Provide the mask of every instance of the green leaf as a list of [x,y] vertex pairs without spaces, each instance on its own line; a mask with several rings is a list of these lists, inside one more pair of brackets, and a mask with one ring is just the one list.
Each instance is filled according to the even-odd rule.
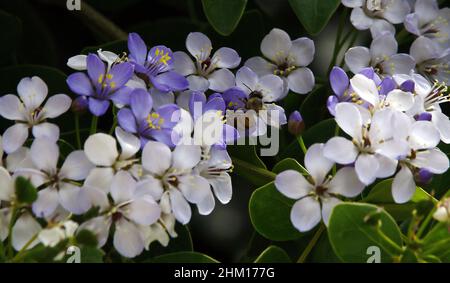
[[176,253],[172,253],[159,256],[154,258],[151,262],[158,263],[220,263],[217,260],[207,255],[201,253],[195,252],[178,252]]
[[293,10],[297,17],[300,21],[305,29],[312,35],[316,35],[321,32],[337,9],[341,1],[339,0],[288,0]]
[[270,246],[262,252],[255,261],[255,263],[292,263],[292,261],[284,250],[276,246]]
[[252,145],[231,145],[227,147],[228,152],[232,158],[234,168],[233,173],[247,180],[253,184],[257,186],[261,186],[266,184],[274,180],[275,176],[272,172],[268,171],[266,166],[262,160],[258,156],[256,152],[256,147]]
[[329,240],[328,231],[325,230],[320,237],[318,241],[309,255],[306,260],[306,262],[317,263],[340,263],[341,261],[336,255],[331,245]]
[[237,26],[244,12],[248,0],[202,0],[203,8],[205,15],[209,22],[218,33],[225,36],[231,34]]
[[362,263],[366,262],[371,255],[366,253],[368,248],[374,246],[379,248],[381,252],[381,262],[392,262],[392,257],[397,251],[377,232],[377,228],[388,237],[392,242],[401,247],[402,243],[401,234],[400,230],[393,218],[386,212],[375,205],[356,203],[341,203],[334,208],[329,221],[328,231],[331,244],[337,256],[344,262],[358,262]]
[[37,198],[37,191],[35,187],[33,186],[29,180],[21,176],[18,176],[15,182],[15,192],[17,200],[21,203],[26,204],[30,204],[34,202]]
[[76,236],[76,242],[81,245],[90,246],[97,246],[97,242],[98,243],[96,236],[90,231],[85,229],[80,231],[79,231]]
[[391,188],[393,179],[388,179],[380,182],[373,187],[370,192],[363,200],[363,202],[376,204],[382,207],[397,220],[404,220],[410,217],[412,212],[416,207],[416,204],[423,201],[430,201],[436,204],[437,200],[435,199],[424,190],[420,187],[416,187],[416,191],[413,196],[409,203],[403,204],[398,204],[393,200]]
[[101,263],[103,262],[103,258],[105,254],[103,250],[100,249],[95,246],[82,246],[80,249],[80,254],[81,258],[80,259],[80,263]]
[[307,174],[308,173],[306,169],[299,163],[294,159],[292,158],[287,158],[279,162],[273,167],[272,171],[277,174],[282,172],[286,170],[291,170],[289,169],[295,170],[303,174]]
[[306,127],[310,127],[322,121],[330,115],[326,106],[326,102],[330,94],[329,93],[326,88],[322,86],[317,86],[311,93],[307,95],[300,107],[300,112],[305,123]]
[[251,221],[257,232],[268,239],[276,241],[284,241],[299,239],[302,235],[299,231],[294,228],[290,220],[290,215],[291,209],[295,201],[284,196],[277,190],[273,182],[272,182],[254,191],[250,199],[249,206]]

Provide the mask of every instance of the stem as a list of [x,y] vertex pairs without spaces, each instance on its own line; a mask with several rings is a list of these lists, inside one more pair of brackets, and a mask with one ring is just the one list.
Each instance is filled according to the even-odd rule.
[[81,149],[81,141],[80,134],[79,119],[79,115],[77,112],[75,115],[75,130],[77,146],[78,149]]
[[12,208],[13,209],[12,212],[10,221],[8,229],[8,249],[7,247],[8,258],[10,258],[13,256],[12,237],[12,232],[13,226],[17,217],[17,214],[18,210],[16,206],[16,204],[14,204]]
[[[436,209],[436,205],[430,212],[420,226],[418,231],[416,235],[419,239],[425,231],[428,225],[432,219],[435,212],[437,208]],[[440,199],[443,200],[447,197],[450,196],[450,190]]]
[[300,146],[304,154],[306,154],[307,150],[307,148],[306,147],[303,139],[302,136],[298,136],[297,139]]
[[93,114],[91,122],[90,135],[92,135],[96,133],[97,131],[98,117],[94,115]]
[[23,246],[12,260],[12,262],[16,262],[20,260],[23,257],[24,253],[29,246],[36,240],[39,234],[40,233],[35,233],[32,238]]
[[319,239],[325,229],[325,225],[322,223],[318,229],[315,233],[313,237],[304,250],[297,261],[297,263],[304,263],[306,259]]
[[334,47],[333,55],[327,70],[327,75],[331,70],[333,66],[334,66],[338,55],[341,48],[339,48],[340,42],[341,37],[347,13],[348,13],[348,9],[344,9],[343,13],[341,13],[341,14],[337,31],[336,36]]
[[73,145],[66,141],[62,139],[59,139],[59,143],[60,141],[61,143],[66,145],[72,149],[74,152],[76,149]]
[[113,105],[112,111],[113,113],[113,123],[109,131],[109,135],[113,135],[112,134],[118,123],[117,116],[117,108]]
[[232,157],[232,161],[234,166],[237,168],[242,168],[242,170],[250,171],[264,178],[268,179],[268,182],[275,180],[276,174],[272,172],[262,168],[256,166],[248,162]]
[[[60,136],[66,136],[76,134],[76,130],[70,130],[72,131],[67,131],[60,134]],[[88,132],[91,130],[88,128],[82,128],[78,130],[81,132],[79,133],[84,132]]]
[[387,243],[398,252],[401,254],[403,254],[404,250],[394,242],[387,236],[386,236],[382,230],[378,227],[377,232],[378,235]]

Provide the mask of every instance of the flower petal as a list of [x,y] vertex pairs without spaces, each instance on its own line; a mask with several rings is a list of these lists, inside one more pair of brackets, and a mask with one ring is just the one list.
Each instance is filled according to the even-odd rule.
[[335,119],[337,123],[342,130],[353,138],[358,139],[356,140],[361,140],[362,136],[362,129],[363,123],[362,118],[360,112],[357,107],[350,103],[340,103],[336,105],[335,110],[336,112]]
[[416,153],[416,158],[410,162],[418,168],[422,168],[426,169],[432,173],[437,174],[441,174],[447,171],[449,167],[449,160],[446,154],[437,148],[431,150],[421,151]]
[[56,143],[59,140],[60,130],[58,126],[52,123],[44,122],[45,123],[38,124],[34,126],[33,126],[32,130],[33,136],[37,139],[42,139],[44,138]]
[[1,116],[6,119],[11,120],[19,120],[24,121],[26,118],[24,114],[25,112],[24,106],[16,95],[9,94],[1,97],[0,98],[0,116]]
[[124,171],[118,171],[112,180],[110,191],[112,197],[117,205],[118,204],[126,202],[132,200],[136,187],[136,182],[133,178],[128,172]]
[[210,40],[207,36],[202,33],[198,32],[192,32],[187,36],[186,43],[186,47],[189,52],[193,57],[197,58],[197,60],[201,62],[205,60],[209,57],[210,54],[212,49],[212,45]]
[[378,160],[373,155],[365,154],[360,154],[357,159],[355,163],[355,166],[356,172],[360,181],[366,185],[368,185],[374,182],[376,178],[377,173],[379,166]]
[[79,215],[84,213],[88,211],[91,206],[91,202],[88,195],[85,190],[75,185],[64,182],[62,182],[60,186],[58,195],[59,197],[59,202],[65,209],[74,214]]
[[26,108],[30,110],[34,110],[40,106],[46,97],[48,93],[48,88],[44,81],[40,78],[36,76],[29,78],[23,78],[19,83],[17,87],[18,93]]
[[59,155],[59,149],[58,145],[54,142],[50,141],[47,139],[35,139],[30,149],[30,154],[34,165],[39,169],[49,173],[54,173],[56,169]]
[[94,164],[98,166],[112,166],[115,162],[119,155],[117,148],[116,140],[112,136],[102,133],[98,133],[93,135],[89,136],[84,145],[84,150],[88,159]]
[[354,197],[361,193],[365,186],[359,179],[354,168],[352,167],[344,167],[338,170],[336,174],[330,182],[329,185],[329,191],[346,197]]
[[327,227],[329,223],[329,219],[333,209],[335,206],[342,202],[342,201],[336,198],[332,197],[328,198],[326,198],[322,199],[322,208],[321,212],[323,221],[324,222]]
[[65,160],[60,170],[60,174],[66,178],[77,181],[84,180],[88,175],[90,171],[94,166],[88,159],[84,151],[78,150],[70,153]]
[[156,222],[160,217],[161,213],[161,209],[158,204],[154,201],[152,197],[148,195],[141,197],[138,199],[132,201],[130,205],[126,209],[125,214],[128,218],[136,223],[143,225],[150,225]]
[[339,164],[345,164],[343,165],[354,163],[359,153],[358,149],[355,146],[351,141],[343,137],[334,137],[328,140],[324,147],[324,155],[328,158]]
[[350,71],[356,74],[366,67],[370,66],[370,53],[369,49],[365,47],[357,46],[358,47],[353,47],[348,50],[345,54],[345,62],[348,67],[349,67]]
[[261,76],[269,74],[273,74],[274,70],[278,67],[277,66],[269,62],[265,59],[261,57],[257,56],[249,59],[245,62],[245,66],[250,68],[251,69],[259,76]]
[[263,39],[260,47],[262,52],[264,56],[274,62],[281,63],[281,61],[285,59],[288,55],[291,48],[292,44],[291,40],[288,34],[284,31],[280,29],[274,28]]
[[[12,245],[16,251],[20,250],[38,233],[43,229],[39,224],[30,214],[26,212],[19,217],[13,227],[12,232]],[[27,250],[31,249],[39,243],[39,239],[36,239],[30,243],[26,249]]]
[[122,129],[120,127],[116,127],[115,132],[116,137],[120,145],[121,149],[121,153],[119,159],[124,160],[128,159],[132,157],[139,151],[140,147],[140,140],[135,136],[126,132]]
[[178,145],[174,150],[172,154],[172,167],[180,170],[184,170],[191,169],[199,163],[201,158],[201,148],[196,145]]
[[195,73],[196,69],[194,63],[190,57],[189,56],[189,55],[184,52],[180,51],[178,51],[173,53],[174,58],[173,67],[176,72],[184,76],[187,76]]
[[192,213],[191,209],[188,203],[181,193],[181,192],[176,189],[171,189],[169,192],[170,200],[172,211],[176,219],[182,224],[186,224],[190,221]]
[[18,123],[8,128],[3,134],[3,138],[2,143],[3,149],[6,153],[10,153],[14,152],[18,149],[24,144],[28,137],[28,126],[24,124],[20,123]]
[[324,144],[313,144],[307,151],[305,157],[305,166],[311,176],[314,180],[316,185],[321,185],[324,179],[335,163],[324,156]]
[[392,193],[395,203],[404,203],[410,200],[415,192],[416,188],[412,172],[406,166],[402,166],[400,170],[396,175],[393,181],[392,186]]
[[290,89],[294,92],[301,94],[305,94],[309,92],[313,89],[315,84],[315,80],[314,75],[310,69],[305,67],[306,68],[299,68],[290,73],[287,78],[289,89]]
[[234,75],[230,70],[226,69],[220,69],[216,71],[215,71],[211,74],[210,74],[208,78],[209,84],[209,88],[214,91],[221,92],[223,92],[228,89],[234,86],[235,84],[235,79]]
[[305,232],[310,230],[316,226],[320,222],[321,218],[321,210],[319,202],[311,197],[305,197],[305,198],[298,200],[293,206],[290,214],[290,218],[293,226],[301,232]]
[[350,81],[352,87],[355,92],[364,100],[368,102],[372,105],[374,106],[378,106],[379,100],[379,93],[376,85],[374,81],[360,74],[356,74]]
[[[170,168],[172,160],[172,153],[167,145],[159,142],[149,141],[145,146],[142,153],[142,166],[151,173],[156,175],[160,175],[164,174],[166,170]],[[158,157],[158,160],[155,160],[155,157]]]
[[289,52],[290,58],[292,58],[293,62],[295,66],[306,66],[310,64],[313,60],[314,59],[315,49],[314,42],[310,39],[306,37],[302,37],[292,41],[292,45]]
[[123,218],[116,222],[116,229],[114,235],[113,241],[115,249],[123,256],[128,258],[132,258],[140,254],[144,249],[144,241],[142,237],[140,232],[136,226]]
[[307,195],[314,187],[297,171],[293,170],[287,170],[282,172],[277,175],[275,181],[275,185],[278,191],[279,191],[284,195],[292,199],[299,199]]
[[241,60],[241,59],[238,54],[235,50],[227,47],[223,47],[219,49],[218,49],[213,56],[212,61],[217,60],[217,68],[225,68],[232,69],[236,67],[240,64]]
[[51,188],[46,188],[44,189],[39,191],[37,200],[32,204],[32,209],[34,214],[38,217],[46,217],[52,214],[56,209],[59,204],[58,197],[58,193],[55,189]]

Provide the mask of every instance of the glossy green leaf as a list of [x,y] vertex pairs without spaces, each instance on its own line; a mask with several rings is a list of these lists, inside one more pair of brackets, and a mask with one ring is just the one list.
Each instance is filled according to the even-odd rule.
[[223,35],[227,35],[231,34],[238,24],[244,12],[248,0],[202,0],[203,8],[205,15],[209,22],[219,34]]
[[201,253],[195,252],[179,252],[175,253],[165,254],[154,258],[151,262],[158,263],[220,263],[217,260],[207,255]]
[[287,158],[279,162],[273,167],[272,171],[277,174],[282,172],[286,170],[291,170],[289,169],[295,170],[303,174],[307,174],[308,173],[306,169],[299,163],[294,159],[292,158]]
[[268,239],[276,241],[286,241],[300,238],[302,234],[295,229],[291,223],[290,218],[291,209],[295,201],[284,196],[277,190],[273,182],[272,182],[254,191],[250,199],[249,208],[251,221],[257,232]]
[[437,202],[433,197],[420,187],[416,187],[416,191],[411,199],[408,203],[404,204],[398,204],[393,200],[391,188],[393,179],[388,179],[380,182],[373,187],[369,193],[363,200],[363,202],[371,203],[376,204],[382,207],[397,220],[404,220],[410,217],[412,212],[416,208],[416,204],[423,201],[430,201],[434,203]]
[[291,263],[292,261],[284,250],[279,247],[275,246],[270,246],[262,252],[255,261],[255,263]]
[[34,202],[37,198],[37,191],[35,187],[33,186],[29,180],[21,176],[18,176],[15,182],[15,192],[17,200],[21,203],[26,204],[30,204]]
[[288,0],[293,10],[305,29],[312,35],[316,35],[321,32],[337,9],[341,1],[339,0]]
[[393,218],[386,212],[375,205],[356,203],[343,203],[338,205],[334,208],[329,221],[328,230],[331,244],[337,256],[345,262],[366,262],[370,256],[368,253],[368,247],[376,247],[380,249],[381,262],[392,262],[392,257],[398,253],[377,231],[378,229],[395,244],[401,247],[402,243],[401,234],[400,230]]

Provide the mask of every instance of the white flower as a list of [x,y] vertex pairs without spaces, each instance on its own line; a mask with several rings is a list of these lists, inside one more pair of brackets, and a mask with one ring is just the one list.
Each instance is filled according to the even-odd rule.
[[228,203],[232,197],[232,184],[230,175],[228,174],[232,169],[232,162],[228,152],[224,149],[214,147],[210,147],[205,149],[203,154],[205,158],[193,169],[201,176],[205,178],[209,182],[212,187],[215,194],[219,201],[224,204]]
[[261,51],[265,58],[257,56],[249,59],[245,62],[245,66],[249,67],[260,76],[269,74],[276,75],[282,78],[284,82],[283,98],[288,93],[289,89],[294,92],[301,94],[305,94],[311,91],[315,84],[315,79],[311,70],[307,66],[313,61],[315,50],[314,42],[310,38],[302,37],[292,41],[289,35],[284,31],[280,29],[274,28],[271,32],[264,37],[261,43]]
[[353,8],[350,18],[353,25],[359,30],[365,30],[370,28],[371,33],[373,38],[377,37],[382,32],[387,31],[392,34],[395,34],[395,27],[391,24],[398,24],[403,22],[406,16],[410,11],[410,6],[406,0],[342,0],[342,4],[346,7]]
[[104,246],[107,241],[111,224],[115,223],[115,230],[113,238],[113,244],[117,251],[123,256],[131,258],[137,256],[143,251],[145,244],[145,235],[141,230],[141,225],[145,226],[149,226],[155,223],[160,217],[161,213],[161,209],[150,194],[143,193],[143,191],[138,188],[138,184],[128,172],[123,171],[119,171],[113,178],[111,183],[110,192],[113,202],[101,215],[87,221],[80,225],[78,231],[86,229],[95,234],[98,240],[98,247]]
[[337,197],[340,195],[347,197],[353,197],[361,193],[364,188],[364,184],[359,181],[354,169],[350,167],[341,168],[334,177],[327,175],[334,163],[324,156],[324,144],[314,144],[308,150],[305,156],[305,166],[309,175],[306,179],[301,173],[294,170],[286,170],[277,175],[275,182],[276,188],[284,195],[292,199],[297,199],[292,208],[290,216],[292,224],[301,232],[305,232],[310,230],[316,226],[321,220],[327,225],[332,210],[340,201]]
[[439,133],[431,122],[427,121],[416,121],[402,113],[396,113],[397,118],[393,120],[394,138],[408,143],[409,149],[409,153],[399,160],[400,169],[394,178],[392,186],[392,192],[395,203],[403,203],[409,201],[415,192],[416,186],[414,179],[414,174],[420,169],[425,169],[431,173],[436,174],[441,174],[447,171],[449,167],[449,160],[446,154],[437,148],[440,141],[440,137]]
[[401,89],[395,89],[391,91],[385,96],[380,95],[377,87],[374,81],[361,74],[356,74],[350,81],[351,86],[355,93],[363,100],[367,102],[372,106],[371,111],[388,107],[395,110],[400,111],[406,111],[413,107],[414,103],[414,97],[412,93],[400,90]]
[[44,229],[39,232],[38,237],[39,241],[45,246],[51,247],[55,247],[57,244],[66,239],[73,237],[79,225],[75,222],[70,220],[66,220],[50,227]]
[[45,188],[38,192],[38,199],[32,204],[33,213],[39,217],[47,217],[53,213],[57,208],[59,204],[69,211],[75,214],[81,214],[88,210],[90,202],[86,193],[75,181],[80,181],[84,180],[93,166],[91,162],[86,157],[85,153],[81,150],[75,151],[69,154],[60,168],[57,167],[59,156],[59,150],[58,146],[55,142],[45,139],[35,139],[30,149],[30,157],[35,168],[21,168],[15,171],[18,174],[30,177],[31,181],[36,187],[42,186]]
[[14,188],[14,182],[8,171],[4,168],[0,166],[0,185],[1,183],[0,192],[0,206],[0,241],[4,241],[8,235],[8,230],[12,212],[11,207],[2,204],[2,202],[10,202],[14,199],[15,195]]
[[416,39],[411,45],[410,50],[410,54],[415,60],[417,64],[417,68],[418,72],[433,81],[437,80],[438,82],[442,82],[448,84],[450,80],[450,73],[449,69],[450,63],[450,47],[444,48],[440,46],[434,41],[426,37],[422,36]]
[[353,139],[349,140],[343,137],[332,137],[326,144],[324,150],[324,155],[339,164],[351,164],[355,161],[355,169],[359,178],[364,184],[369,185],[378,177],[387,177],[392,175],[395,171],[397,164],[397,158],[408,154],[408,144],[403,140],[395,140],[392,124],[395,116],[390,108],[386,108],[376,111],[368,122],[362,117],[370,117],[370,114],[360,115],[364,108],[358,108],[351,103],[344,102],[336,105],[336,113],[335,120],[341,129]]
[[70,108],[71,100],[67,95],[63,94],[52,95],[42,108],[41,105],[47,96],[48,92],[48,88],[44,81],[38,77],[24,78],[18,84],[17,89],[20,99],[15,95],[9,94],[0,97],[0,116],[17,122],[3,133],[3,149],[8,153],[14,152],[24,144],[28,137],[30,128],[35,138],[48,138],[56,142],[59,138],[59,129],[57,125],[46,122],[46,119],[55,118],[66,112]]
[[429,115],[428,120],[431,120],[440,133],[441,140],[445,143],[450,143],[450,120],[441,110],[440,104],[445,103],[450,101],[450,96],[446,93],[448,88],[445,84],[439,83],[432,85],[423,77],[420,75],[412,73],[411,75],[407,75],[403,74],[399,75],[394,75],[394,79],[399,86],[408,80],[414,82],[414,104],[406,113],[412,117]]
[[232,72],[228,70],[237,67],[240,63],[241,59],[235,50],[225,47],[218,49],[211,57],[212,45],[210,39],[202,33],[198,32],[192,32],[187,36],[186,43],[186,47],[190,54],[196,59],[194,63],[190,56],[184,52],[179,51],[173,53],[174,61],[173,65],[175,71],[187,77],[190,90],[205,91],[208,89],[215,91],[221,92],[234,85],[234,76]]
[[142,153],[142,165],[146,172],[144,172],[140,182],[140,189],[147,191],[157,200],[159,200],[163,212],[167,214],[173,213],[175,217],[180,223],[185,224],[189,222],[191,217],[192,212],[188,201],[197,205],[200,214],[205,215],[210,213],[214,207],[214,199],[208,181],[204,178],[195,173],[192,169],[200,162],[201,156],[201,150],[199,146],[193,145],[177,145],[172,153],[168,146],[162,143],[150,141],[145,146]]
[[436,0],[416,0],[414,6],[414,13],[408,14],[405,19],[404,23],[406,30],[415,35],[428,37],[443,47],[446,48],[450,47],[449,44],[450,25],[448,24],[450,19],[450,9],[447,7],[440,9]]
[[370,48],[359,46],[350,48],[345,54],[345,63],[354,74],[358,73],[363,69],[371,66],[380,75],[389,75],[402,73],[403,74],[408,73],[415,68],[415,61],[410,55],[401,53],[397,54],[398,46],[394,36],[389,33],[383,33],[373,39]]

